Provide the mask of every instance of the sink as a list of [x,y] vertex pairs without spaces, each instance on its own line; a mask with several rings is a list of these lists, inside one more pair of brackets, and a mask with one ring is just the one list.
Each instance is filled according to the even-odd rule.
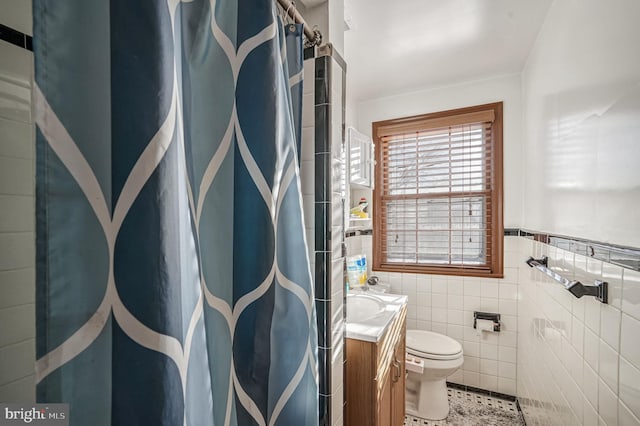
[[347,300],[347,323],[361,323],[378,316],[385,310],[385,303],[378,298],[370,295],[359,294],[357,295],[348,295]]
[[407,303],[407,296],[403,295],[385,294],[373,294],[353,291],[347,295],[346,302],[347,315],[346,322],[346,337],[350,339],[354,339],[371,342],[377,342],[383,336],[389,325],[395,317],[403,308]]

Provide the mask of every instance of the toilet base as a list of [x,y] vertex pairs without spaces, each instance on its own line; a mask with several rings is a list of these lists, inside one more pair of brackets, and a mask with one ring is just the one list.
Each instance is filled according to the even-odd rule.
[[411,415],[429,420],[443,420],[448,416],[449,410],[449,404],[446,383],[446,378],[430,381],[421,381],[417,397],[417,404],[406,404],[406,412]]

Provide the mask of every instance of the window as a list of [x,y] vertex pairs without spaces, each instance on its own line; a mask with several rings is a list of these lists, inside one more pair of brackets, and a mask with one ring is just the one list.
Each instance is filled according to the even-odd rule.
[[373,133],[377,146],[376,152],[374,206],[374,269],[386,271],[501,277],[503,272],[502,249],[502,102],[491,104],[373,123]]

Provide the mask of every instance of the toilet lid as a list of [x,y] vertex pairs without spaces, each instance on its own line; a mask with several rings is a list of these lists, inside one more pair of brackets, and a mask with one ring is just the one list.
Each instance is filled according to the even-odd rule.
[[415,355],[429,358],[440,359],[454,357],[462,353],[462,345],[457,341],[447,336],[434,332],[419,330],[408,330],[407,333],[406,343],[407,351]]

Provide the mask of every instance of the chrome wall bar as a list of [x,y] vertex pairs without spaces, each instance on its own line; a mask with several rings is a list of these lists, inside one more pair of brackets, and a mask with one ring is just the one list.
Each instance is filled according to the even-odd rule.
[[577,298],[581,298],[583,296],[595,296],[601,303],[608,304],[608,283],[600,280],[594,280],[594,286],[585,285],[578,281],[574,280],[569,280],[563,277],[559,274],[548,267],[548,260],[547,256],[544,256],[538,260],[531,257],[526,261],[527,265],[537,269],[556,281],[560,283]]

